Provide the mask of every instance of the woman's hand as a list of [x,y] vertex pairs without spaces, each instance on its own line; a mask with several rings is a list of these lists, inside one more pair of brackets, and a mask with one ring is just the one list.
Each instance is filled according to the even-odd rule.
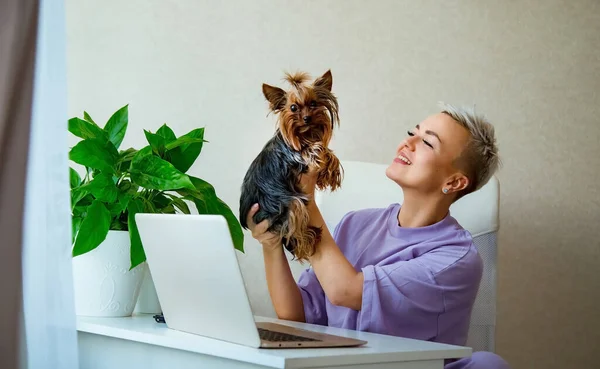
[[[247,223],[253,238],[257,240],[262,245],[264,249],[270,251],[277,250],[282,247],[282,241],[279,235],[271,232],[267,231],[270,225],[268,220],[264,220],[258,224],[254,224],[253,217],[259,209],[259,205],[254,203],[247,216]],[[317,181],[317,170],[311,167],[308,172],[300,176],[300,190],[309,197],[309,211],[316,207],[313,200]]]
[[267,231],[269,227],[269,221],[266,219],[258,224],[254,224],[253,217],[259,209],[259,204],[254,204],[250,210],[247,217],[247,223],[250,230],[253,238],[257,240],[263,247],[265,250],[272,251],[282,247],[282,243],[280,237],[276,234]]

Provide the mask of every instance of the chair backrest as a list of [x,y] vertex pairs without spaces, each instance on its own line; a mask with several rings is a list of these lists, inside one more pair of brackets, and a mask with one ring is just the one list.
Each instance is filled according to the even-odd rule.
[[[497,233],[499,226],[499,182],[495,176],[479,190],[460,199],[451,206],[451,215],[467,230],[472,234],[474,242],[484,262],[484,272],[472,314],[467,344],[475,351],[483,350],[493,352],[496,320],[496,285]],[[351,161],[341,161],[344,168],[344,179],[341,188],[334,192],[316,192],[315,199],[331,232],[346,213],[353,210],[377,207],[386,207],[392,203],[402,203],[403,195],[400,187],[386,176],[385,171],[388,165]]]

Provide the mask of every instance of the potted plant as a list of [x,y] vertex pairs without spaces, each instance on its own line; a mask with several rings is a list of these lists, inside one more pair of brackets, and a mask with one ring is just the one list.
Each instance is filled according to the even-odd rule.
[[164,123],[155,133],[144,130],[148,145],[138,150],[131,148],[121,151],[120,146],[128,127],[128,104],[115,112],[103,127],[97,125],[88,113],[84,111],[83,118],[74,117],[68,120],[68,131],[81,139],[69,152],[69,159],[82,167],[83,176],[70,167],[72,226],[72,249],[76,307],[77,315],[98,316],[128,316],[132,314],[146,270],[146,257],[135,222],[135,213],[180,213],[191,214],[190,205],[194,205],[199,214],[221,214],[226,218],[236,250],[243,252],[243,233],[239,222],[228,205],[218,197],[213,186],[202,179],[186,174],[201,152],[204,142],[204,128],[197,128],[179,137]]

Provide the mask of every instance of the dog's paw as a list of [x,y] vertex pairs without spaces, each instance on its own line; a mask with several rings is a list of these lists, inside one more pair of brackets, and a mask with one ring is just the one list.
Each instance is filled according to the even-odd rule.
[[341,164],[339,160],[333,153],[329,152],[327,156],[327,160],[326,165],[319,173],[317,180],[317,187],[320,191],[328,188],[332,191],[334,191],[341,187],[342,179],[342,169]]

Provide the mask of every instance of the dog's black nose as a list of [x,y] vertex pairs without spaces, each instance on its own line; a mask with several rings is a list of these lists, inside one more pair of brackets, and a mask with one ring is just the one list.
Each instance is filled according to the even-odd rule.
[[303,119],[303,121],[307,124],[311,122],[311,116],[304,116]]

